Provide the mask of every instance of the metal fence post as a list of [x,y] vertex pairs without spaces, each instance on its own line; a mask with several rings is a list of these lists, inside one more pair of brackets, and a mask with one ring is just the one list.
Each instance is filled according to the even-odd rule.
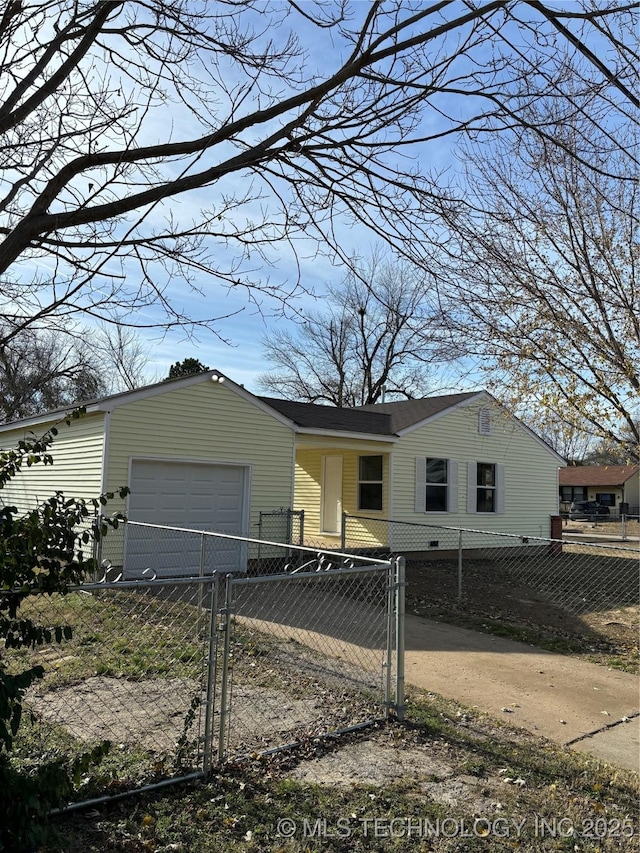
[[227,705],[228,700],[229,667],[231,635],[231,625],[233,594],[233,576],[229,573],[226,577],[225,605],[222,612],[224,616],[224,624],[221,629],[224,633],[224,637],[220,699],[218,754],[218,761],[223,762],[225,754],[225,743],[229,709]]
[[622,541],[626,541],[626,515],[622,513],[621,518],[621,533]]
[[391,688],[393,653],[394,633],[394,621],[395,577],[396,570],[394,561],[390,560],[387,572],[387,598],[386,631],[386,658],[385,663],[386,667],[385,690],[385,718],[388,719],[390,715],[392,700]]
[[210,608],[206,695],[203,768],[203,773],[208,774],[212,763],[213,737],[213,729],[215,710],[215,692],[217,677],[217,638],[218,583],[216,575],[214,574],[210,590]]
[[341,532],[341,549],[343,553],[346,549],[346,533],[347,513],[343,511],[342,515]]
[[459,603],[462,601],[463,587],[463,531],[460,529],[458,539],[458,593],[457,597]]
[[396,604],[396,687],[395,695],[396,715],[398,720],[403,720],[405,711],[404,690],[404,681],[405,677],[404,666],[405,640],[405,558],[400,556],[395,559],[396,588],[395,592]]
[[200,583],[198,589],[198,632],[200,629],[202,616],[204,592],[203,585],[203,579],[205,575],[205,564],[206,540],[203,532],[200,536],[200,549],[199,572]]
[[299,538],[298,545],[304,545],[304,516],[305,512],[304,509],[299,511]]

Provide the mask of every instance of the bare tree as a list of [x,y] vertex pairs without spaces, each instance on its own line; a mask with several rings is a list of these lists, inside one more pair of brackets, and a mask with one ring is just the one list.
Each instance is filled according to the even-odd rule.
[[[449,244],[451,260],[446,297],[451,317],[457,318],[453,336],[472,353],[480,357],[495,391],[531,420],[561,423],[571,432],[580,431],[631,449],[639,445],[640,372],[639,191],[636,172],[619,148],[601,154],[605,139],[582,119],[557,125],[564,146],[550,146],[533,133],[519,136],[516,149],[503,143],[488,159],[485,152],[466,152],[476,169],[469,179],[475,209],[458,218],[458,252]],[[626,148],[638,150],[638,126],[626,125]],[[571,152],[588,153],[589,168]],[[550,124],[549,115],[538,117]]]
[[109,393],[132,390],[154,381],[155,377],[150,376],[148,368],[151,347],[141,339],[134,330],[124,325],[121,317],[114,317],[111,325],[104,323],[96,330],[89,331],[87,336],[91,341],[91,345],[96,361],[100,366],[104,380],[105,386]]
[[378,251],[365,266],[354,264],[354,269],[340,286],[328,286],[323,310],[309,311],[298,331],[276,330],[264,339],[264,356],[276,369],[259,377],[259,385],[265,390],[284,398],[351,407],[379,402],[383,398],[410,399],[428,394],[431,379],[428,363],[443,356],[427,345],[429,325],[439,318],[431,306],[429,281],[423,272],[405,262],[385,258]]
[[[245,291],[256,303],[269,295],[286,301],[300,282],[256,272],[278,264],[277,250],[287,243],[295,254],[299,239],[344,260],[340,223],[361,223],[407,256],[427,260],[442,217],[457,209],[438,172],[422,168],[415,159],[461,134],[486,136],[529,123],[528,107],[542,93],[549,93],[580,113],[582,92],[594,94],[588,119],[598,125],[606,108],[611,127],[638,104],[631,79],[637,66],[636,5],[620,0],[574,2],[566,10],[547,0],[501,0],[419,3],[408,0],[375,0],[371,3],[234,0],[195,4],[187,0],[46,0],[34,4],[9,0],[0,19],[0,303],[4,343],[46,318],[64,328],[70,317],[85,316],[137,326],[218,328],[225,314],[224,289],[211,295],[206,281]],[[208,297],[209,316],[196,316],[182,296],[173,299],[170,286],[176,279]],[[563,145],[542,123],[535,131],[550,146]],[[578,90],[566,91],[564,71],[569,62]]]
[[27,329],[0,347],[0,421],[7,422],[92,399],[106,391],[103,373],[93,357],[93,352],[85,343],[74,337]]

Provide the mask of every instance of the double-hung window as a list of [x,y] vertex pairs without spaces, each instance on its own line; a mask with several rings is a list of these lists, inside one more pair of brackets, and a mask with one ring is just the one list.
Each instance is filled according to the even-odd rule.
[[457,512],[457,464],[455,460],[436,457],[418,457],[416,461],[416,487],[415,508],[417,513]]
[[432,458],[426,457],[426,492],[425,509],[428,513],[432,511],[446,512],[448,507],[448,460],[436,458]]
[[358,510],[366,510],[381,511],[383,507],[383,456],[379,455],[371,456],[360,456],[358,462]]
[[468,491],[467,512],[472,513],[504,513],[504,466],[498,463],[480,462],[468,462]]

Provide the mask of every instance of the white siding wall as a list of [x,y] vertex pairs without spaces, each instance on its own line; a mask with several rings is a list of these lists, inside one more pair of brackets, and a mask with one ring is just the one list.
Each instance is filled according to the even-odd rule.
[[[479,433],[479,411],[488,405],[484,401],[449,412],[401,438],[393,450],[393,518],[399,520],[511,533],[532,536],[548,536],[550,531],[549,516],[558,512],[558,460],[516,421],[507,416],[497,407],[492,407],[491,434]],[[416,513],[416,458],[431,457],[448,459],[457,461],[457,511],[442,513]],[[486,462],[504,466],[504,513],[468,513],[467,508],[469,462]]]
[[[64,422],[57,425],[58,433],[50,449],[54,462],[53,466],[37,463],[30,468],[24,467],[21,473],[0,492],[0,501],[6,505],[16,505],[21,512],[28,510],[58,491],[62,491],[69,497],[90,499],[98,497],[101,492],[102,459],[103,455],[104,414],[86,415],[67,426]],[[0,433],[0,447],[4,450],[14,448],[19,440],[44,434],[52,423]]]
[[128,403],[114,409],[110,417],[107,466],[107,483],[110,490],[128,483],[130,458],[159,458],[250,465],[251,504],[250,535],[257,535],[258,512],[292,506],[293,452],[294,432],[224,385],[208,381]]

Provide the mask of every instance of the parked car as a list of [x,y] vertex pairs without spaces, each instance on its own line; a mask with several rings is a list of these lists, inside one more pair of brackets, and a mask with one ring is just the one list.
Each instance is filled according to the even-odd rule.
[[581,520],[594,521],[610,515],[610,510],[608,506],[605,506],[596,501],[576,501],[571,504],[569,511],[569,520]]

